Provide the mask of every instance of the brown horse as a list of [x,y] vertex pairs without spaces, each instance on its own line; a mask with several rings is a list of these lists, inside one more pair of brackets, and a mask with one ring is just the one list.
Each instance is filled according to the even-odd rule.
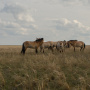
[[85,43],[81,41],[73,40],[69,40],[67,43],[68,47],[70,47],[70,45],[74,47],[74,51],[75,51],[75,47],[80,47],[80,51],[81,51],[85,49]]
[[44,54],[44,49],[48,48],[49,49],[53,52],[53,42],[51,41],[46,41],[48,42],[43,42],[43,43],[40,47],[40,53],[42,50]]
[[22,46],[22,50],[21,53],[25,54],[25,52],[27,48],[31,48],[35,49],[36,53],[39,52],[37,50],[43,43],[44,39],[42,38],[40,38],[34,41],[25,41]]

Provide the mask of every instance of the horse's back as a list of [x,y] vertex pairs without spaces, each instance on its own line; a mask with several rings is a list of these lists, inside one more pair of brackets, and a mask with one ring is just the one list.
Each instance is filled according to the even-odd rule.
[[81,47],[82,46],[83,47],[84,46],[84,42],[82,41],[77,41],[76,43],[76,47]]
[[50,42],[44,42],[43,45],[46,46],[50,46]]
[[25,47],[30,48],[35,48],[37,45],[35,41],[25,41],[24,44]]
[[25,47],[29,46],[29,41],[25,41],[24,44]]

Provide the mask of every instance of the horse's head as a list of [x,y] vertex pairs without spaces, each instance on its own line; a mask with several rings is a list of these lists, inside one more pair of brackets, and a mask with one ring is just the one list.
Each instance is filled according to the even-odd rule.
[[67,47],[67,41],[65,39],[63,42],[64,47]]
[[40,46],[43,44],[44,40],[43,38],[38,38],[38,40],[37,38],[35,42]]
[[71,46],[69,41],[67,41],[65,46],[68,48],[70,48],[70,46]]
[[44,40],[43,38],[36,38],[36,42],[40,42]]
[[60,47],[63,47],[64,45],[62,41],[60,43]]

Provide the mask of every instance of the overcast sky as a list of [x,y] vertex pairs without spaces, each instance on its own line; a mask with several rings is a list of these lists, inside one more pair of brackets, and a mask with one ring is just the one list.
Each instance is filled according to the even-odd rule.
[[25,41],[33,41],[37,38],[43,37],[44,39],[44,41],[56,41],[76,39],[80,41],[84,41],[85,43],[90,45],[90,0],[0,0],[0,45],[20,45]]

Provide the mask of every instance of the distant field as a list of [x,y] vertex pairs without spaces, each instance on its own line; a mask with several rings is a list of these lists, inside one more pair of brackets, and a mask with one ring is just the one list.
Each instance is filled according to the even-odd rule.
[[78,48],[76,48],[76,52],[73,51],[73,48],[67,48],[64,53],[60,53],[57,51],[55,49],[53,53],[49,50],[46,49],[44,54],[38,50],[39,51],[38,54],[36,54],[34,49],[29,49],[27,50],[25,55],[20,54],[22,46],[18,45],[1,45],[0,48],[0,90],[90,90],[90,45],[87,45],[84,51],[85,52],[80,52]]

